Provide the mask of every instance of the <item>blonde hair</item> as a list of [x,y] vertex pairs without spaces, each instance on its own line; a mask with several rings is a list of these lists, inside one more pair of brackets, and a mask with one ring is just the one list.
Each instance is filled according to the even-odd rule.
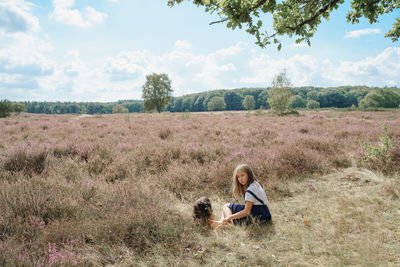
[[[232,186],[233,193],[235,197],[239,196],[243,196],[245,192],[249,185],[255,181],[255,177],[254,174],[249,165],[245,164],[239,164],[235,169],[233,173],[233,178],[232,176],[233,181]],[[238,180],[237,177],[237,173],[240,171],[244,171],[247,173],[248,177],[247,183],[245,185],[241,185]]]

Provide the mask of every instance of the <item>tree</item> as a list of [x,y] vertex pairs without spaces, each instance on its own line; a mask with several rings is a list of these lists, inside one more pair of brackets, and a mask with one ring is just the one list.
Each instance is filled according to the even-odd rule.
[[[345,104],[347,104],[347,100],[345,96],[342,91],[339,90],[334,88],[326,88],[319,93],[319,99],[320,105],[322,108],[329,107],[337,107],[342,108],[348,106]],[[352,105],[350,104],[348,107]]]
[[193,111],[204,111],[203,100],[204,102],[204,96],[198,96],[195,102],[194,101]]
[[112,113],[129,113],[128,107],[127,109],[124,105],[120,104],[117,104],[119,105],[114,105],[112,108]]
[[183,110],[183,102],[182,97],[178,97],[180,98],[175,98],[175,100],[172,106],[173,107],[173,111],[176,112],[182,112]]
[[377,107],[390,108],[396,108],[399,106],[400,100],[400,94],[397,92],[387,88],[382,88],[375,91],[370,92],[361,100],[360,105],[363,108],[373,108]]
[[290,100],[293,95],[290,87],[291,83],[287,75],[285,70],[279,74],[275,76],[272,82],[272,87],[269,94],[268,102],[273,112],[278,112],[280,116],[284,115],[289,110]]
[[320,103],[312,99],[311,99],[307,101],[307,103],[306,107],[309,109],[313,109],[320,108]]
[[306,102],[301,96],[297,95],[293,96],[292,96],[290,100],[290,107],[293,108],[305,108],[306,106]]
[[183,100],[182,105],[183,103],[183,111],[187,111],[185,110],[191,111],[192,109],[193,101],[192,97],[186,96],[188,97],[184,97]]
[[123,105],[128,109],[129,112],[142,112],[143,108],[143,105],[141,103],[137,102],[132,102],[134,103],[128,103]]
[[10,116],[12,109],[11,102],[5,99],[0,101],[0,118],[2,118]]
[[319,101],[319,98],[318,91],[314,90],[310,91],[307,94],[307,98],[308,100],[312,100]]
[[263,90],[258,96],[256,102],[256,108],[258,108],[262,107],[266,109],[269,109],[270,107],[268,102],[269,95],[268,90]]
[[223,99],[223,93],[219,91],[212,91],[207,93],[206,94],[206,95],[203,101],[203,105],[205,109],[208,109],[208,104],[212,98],[217,96],[218,97],[222,97]]
[[25,105],[21,103],[15,102],[16,103],[12,103],[11,107],[13,111],[17,113],[18,114],[25,111],[26,110],[26,106]]
[[223,97],[215,96],[213,97],[212,97],[208,103],[208,110],[213,111],[218,111],[225,110],[226,106],[226,105],[225,101]]
[[168,105],[172,96],[171,80],[169,79],[167,74],[158,74],[154,73],[146,76],[146,82],[143,86],[142,98],[144,99],[144,109],[148,111],[156,110],[160,113],[162,109]]
[[245,108],[249,110],[253,110],[255,107],[255,103],[254,96],[250,95],[247,95],[244,99],[243,101],[243,105]]
[[242,110],[243,108],[242,104],[243,100],[243,98],[240,94],[233,91],[226,91],[228,92],[224,92],[223,96],[226,104],[226,110]]
[[380,88],[382,89],[378,89],[378,93],[382,95],[384,98],[384,100],[383,107],[388,108],[395,108],[399,107],[400,101],[400,94],[391,89],[387,88]]
[[348,92],[346,92],[345,95],[346,100],[346,104],[345,106],[349,107],[356,106],[358,105],[358,101],[356,95],[355,96],[354,92],[350,91]]
[[[247,32],[256,38],[256,44],[262,47],[269,45],[272,41],[278,45],[278,50],[280,50],[282,45],[278,37],[281,36],[296,37],[296,43],[306,42],[310,46],[310,39],[316,31],[323,18],[328,20],[331,12],[339,8],[339,6],[345,4],[345,0],[284,0],[280,1],[272,0],[205,0],[192,0],[195,5],[205,7],[205,11],[211,13],[215,13],[220,16],[220,20],[210,23],[210,25],[217,23],[226,23],[227,27],[232,29],[245,27]],[[368,19],[371,24],[378,22],[380,16],[384,14],[394,12],[400,8],[400,2],[397,0],[352,0],[350,9],[347,14],[347,22],[358,23],[361,17]],[[393,42],[397,41],[400,36],[400,18],[396,18],[392,28],[384,36],[391,38]],[[262,19],[267,13],[271,14],[273,18],[272,32],[264,28]],[[183,2],[185,0],[168,0],[168,6],[174,6],[174,4]]]

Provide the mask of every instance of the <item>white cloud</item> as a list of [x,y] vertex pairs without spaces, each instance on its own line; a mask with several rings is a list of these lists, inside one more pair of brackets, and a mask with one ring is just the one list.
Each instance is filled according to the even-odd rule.
[[363,60],[354,62],[346,61],[342,61],[337,67],[331,64],[324,70],[323,75],[325,78],[340,84],[360,84],[372,86],[382,86],[387,85],[392,86],[400,84],[400,48],[392,47],[387,48],[381,53],[374,57],[368,57]]
[[[33,77],[27,77],[23,75],[13,74],[8,74],[0,73],[0,90],[6,90],[7,95],[9,95],[9,91],[17,89],[34,90],[39,88],[38,85],[37,79]],[[22,94],[24,93],[23,91]]]
[[0,33],[2,32],[7,34],[36,32],[39,28],[39,19],[30,13],[30,5],[23,1],[7,1],[5,2],[0,2]]
[[190,48],[191,46],[189,42],[185,40],[179,40],[175,42],[175,47],[179,49],[185,50]]
[[285,68],[294,86],[306,86],[310,85],[319,86],[361,85],[374,86],[383,86],[387,85],[392,86],[400,84],[400,48],[390,47],[374,57],[368,57],[359,61],[341,61],[337,65],[326,59],[318,59],[311,55],[295,55],[289,58],[275,59],[266,54],[256,54],[249,60],[248,65],[251,71],[251,75],[242,77],[239,81],[250,86],[270,86],[273,78]]
[[80,53],[79,52],[77,49],[74,49],[66,51],[65,56],[64,54],[64,59],[75,59],[79,58]]
[[248,63],[251,70],[251,76],[245,76],[239,80],[242,82],[249,84],[257,84],[263,86],[270,86],[274,77],[285,69],[286,69],[288,75],[292,81],[293,85],[298,86],[310,85],[311,82],[315,80],[315,76],[318,72],[317,61],[312,55],[295,55],[286,59],[283,58],[279,59],[275,59],[265,53],[260,55],[253,55],[253,58]]
[[94,8],[90,7],[86,7],[86,16],[88,21],[92,24],[98,24],[102,23],[107,16],[107,14],[96,11]]
[[76,77],[88,70],[87,69],[86,64],[81,60],[79,55],[79,51],[75,49],[76,50],[71,50],[67,51],[64,57],[64,62],[61,66],[64,72],[64,74],[71,78]]
[[53,51],[54,49],[53,45],[48,41],[48,37],[45,38],[47,39],[41,39],[32,35],[22,34],[17,34],[12,36],[14,43],[10,45],[9,49],[14,50],[22,54],[28,54],[36,52],[46,52]]
[[364,35],[376,34],[380,34],[381,33],[381,29],[377,29],[367,28],[367,29],[351,31],[346,33],[344,38],[358,38]]
[[[286,68],[288,74],[294,86],[320,86],[365,85],[373,86],[400,85],[400,48],[393,47],[385,49],[380,54],[357,61],[344,61],[336,63],[324,58],[320,59],[314,56],[297,54],[287,58],[274,57],[265,53],[253,50],[243,43],[239,43],[233,46],[202,54],[186,48],[188,43],[184,41],[178,41],[171,51],[163,54],[155,54],[149,50],[129,51],[124,51],[103,60],[103,64],[93,67],[87,62],[81,58],[79,50],[68,50],[58,64],[49,59],[51,45],[36,39],[21,39],[15,49],[0,50],[0,99],[8,96],[7,90],[12,90],[14,99],[39,100],[112,101],[120,99],[140,99],[142,90],[146,75],[153,73],[167,73],[171,79],[175,96],[217,89],[248,87],[265,87],[270,86],[274,76]],[[29,48],[36,46],[41,47],[40,50]],[[27,46],[22,45],[26,40]]]
[[236,45],[225,48],[220,49],[218,50],[214,53],[211,55],[218,56],[232,56],[236,55],[240,53],[249,45],[243,42],[238,42]]
[[88,28],[96,24],[100,24],[106,19],[108,15],[104,13],[98,11],[91,7],[86,7],[84,14],[79,9],[73,9],[75,4],[75,0],[53,0],[54,11],[51,13],[51,17],[60,23],[72,25],[84,28]]
[[[134,83],[141,90],[141,86],[145,80],[145,76],[154,72],[159,73],[167,73],[173,82],[174,94],[179,95],[196,92],[196,90],[204,90],[220,88],[228,85],[232,87],[231,73],[237,70],[235,65],[229,57],[239,53],[244,50],[242,43],[205,55],[198,54],[189,51],[190,45],[187,41],[180,40],[175,43],[175,49],[168,53],[158,56],[146,50],[140,51],[126,51],[119,53],[116,57],[108,58],[103,66],[103,72],[109,76],[110,81]],[[222,57],[226,57],[226,59],[219,59]]]
[[48,58],[46,54],[54,49],[48,41],[39,39],[31,35],[23,34],[12,34],[11,42],[8,48],[0,50],[0,97],[2,96],[8,99],[12,97],[15,99],[32,99],[33,92],[43,92],[43,89],[38,82],[42,79],[53,77],[56,69],[56,65],[54,61]]
[[39,53],[35,53],[28,55],[22,55],[11,50],[0,50],[0,73],[21,74],[29,76],[33,76],[48,75],[52,74],[54,66],[51,61],[47,60],[43,55]]
[[54,69],[55,63],[47,58],[44,53],[52,50],[52,46],[47,42],[29,35],[16,35],[13,37],[14,41],[10,47],[6,49],[0,50],[0,73],[6,73],[11,75],[18,74],[16,75],[34,76],[51,75]]

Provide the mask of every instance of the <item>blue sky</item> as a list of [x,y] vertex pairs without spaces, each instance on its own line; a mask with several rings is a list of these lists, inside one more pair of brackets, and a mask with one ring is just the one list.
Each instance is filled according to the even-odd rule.
[[[379,23],[371,24],[362,19],[360,24],[346,23],[345,16],[349,8],[349,2],[332,13],[329,21],[324,20],[311,41],[311,47],[294,44],[294,39],[282,38],[283,48],[279,52],[273,45],[263,50],[254,44],[254,37],[239,29],[233,31],[222,24],[208,25],[218,19],[218,15],[205,13],[203,9],[187,2],[172,8],[167,6],[167,0],[30,0],[0,0],[0,98],[15,101],[114,101],[122,99],[140,99],[146,75],[153,73],[167,73],[171,79],[175,96],[217,89],[248,87],[269,87],[273,77],[285,69],[294,86],[339,86],[348,85],[387,86],[400,86],[400,43],[392,43],[390,39],[384,38],[384,34],[391,28],[395,18],[399,16],[399,10],[381,17]],[[265,16],[264,25],[270,25],[271,17]]]

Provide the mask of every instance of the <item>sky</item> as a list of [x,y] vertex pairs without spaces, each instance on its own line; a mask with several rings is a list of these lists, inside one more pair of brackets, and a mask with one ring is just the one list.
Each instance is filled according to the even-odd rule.
[[[89,101],[108,102],[131,99],[141,99],[143,86],[147,75],[154,73],[167,73],[172,82],[173,96],[178,96],[217,89],[228,89],[248,87],[269,87],[275,76],[285,70],[293,86],[333,87],[350,85],[383,86],[400,86],[400,42],[394,43],[384,36],[400,13],[396,10],[379,18],[379,23],[371,24],[362,18],[359,24],[346,23],[346,15],[350,6],[349,1],[332,13],[329,21],[323,20],[317,32],[311,40],[311,46],[295,43],[295,39],[281,38],[284,46],[279,52],[274,44],[263,49],[255,45],[255,38],[242,29],[230,30],[223,23],[210,25],[208,24],[219,19],[218,15],[205,13],[204,8],[198,7],[188,1],[170,8],[164,0],[0,0],[0,98],[15,101]],[[271,25],[271,17],[263,16],[264,24]]]

